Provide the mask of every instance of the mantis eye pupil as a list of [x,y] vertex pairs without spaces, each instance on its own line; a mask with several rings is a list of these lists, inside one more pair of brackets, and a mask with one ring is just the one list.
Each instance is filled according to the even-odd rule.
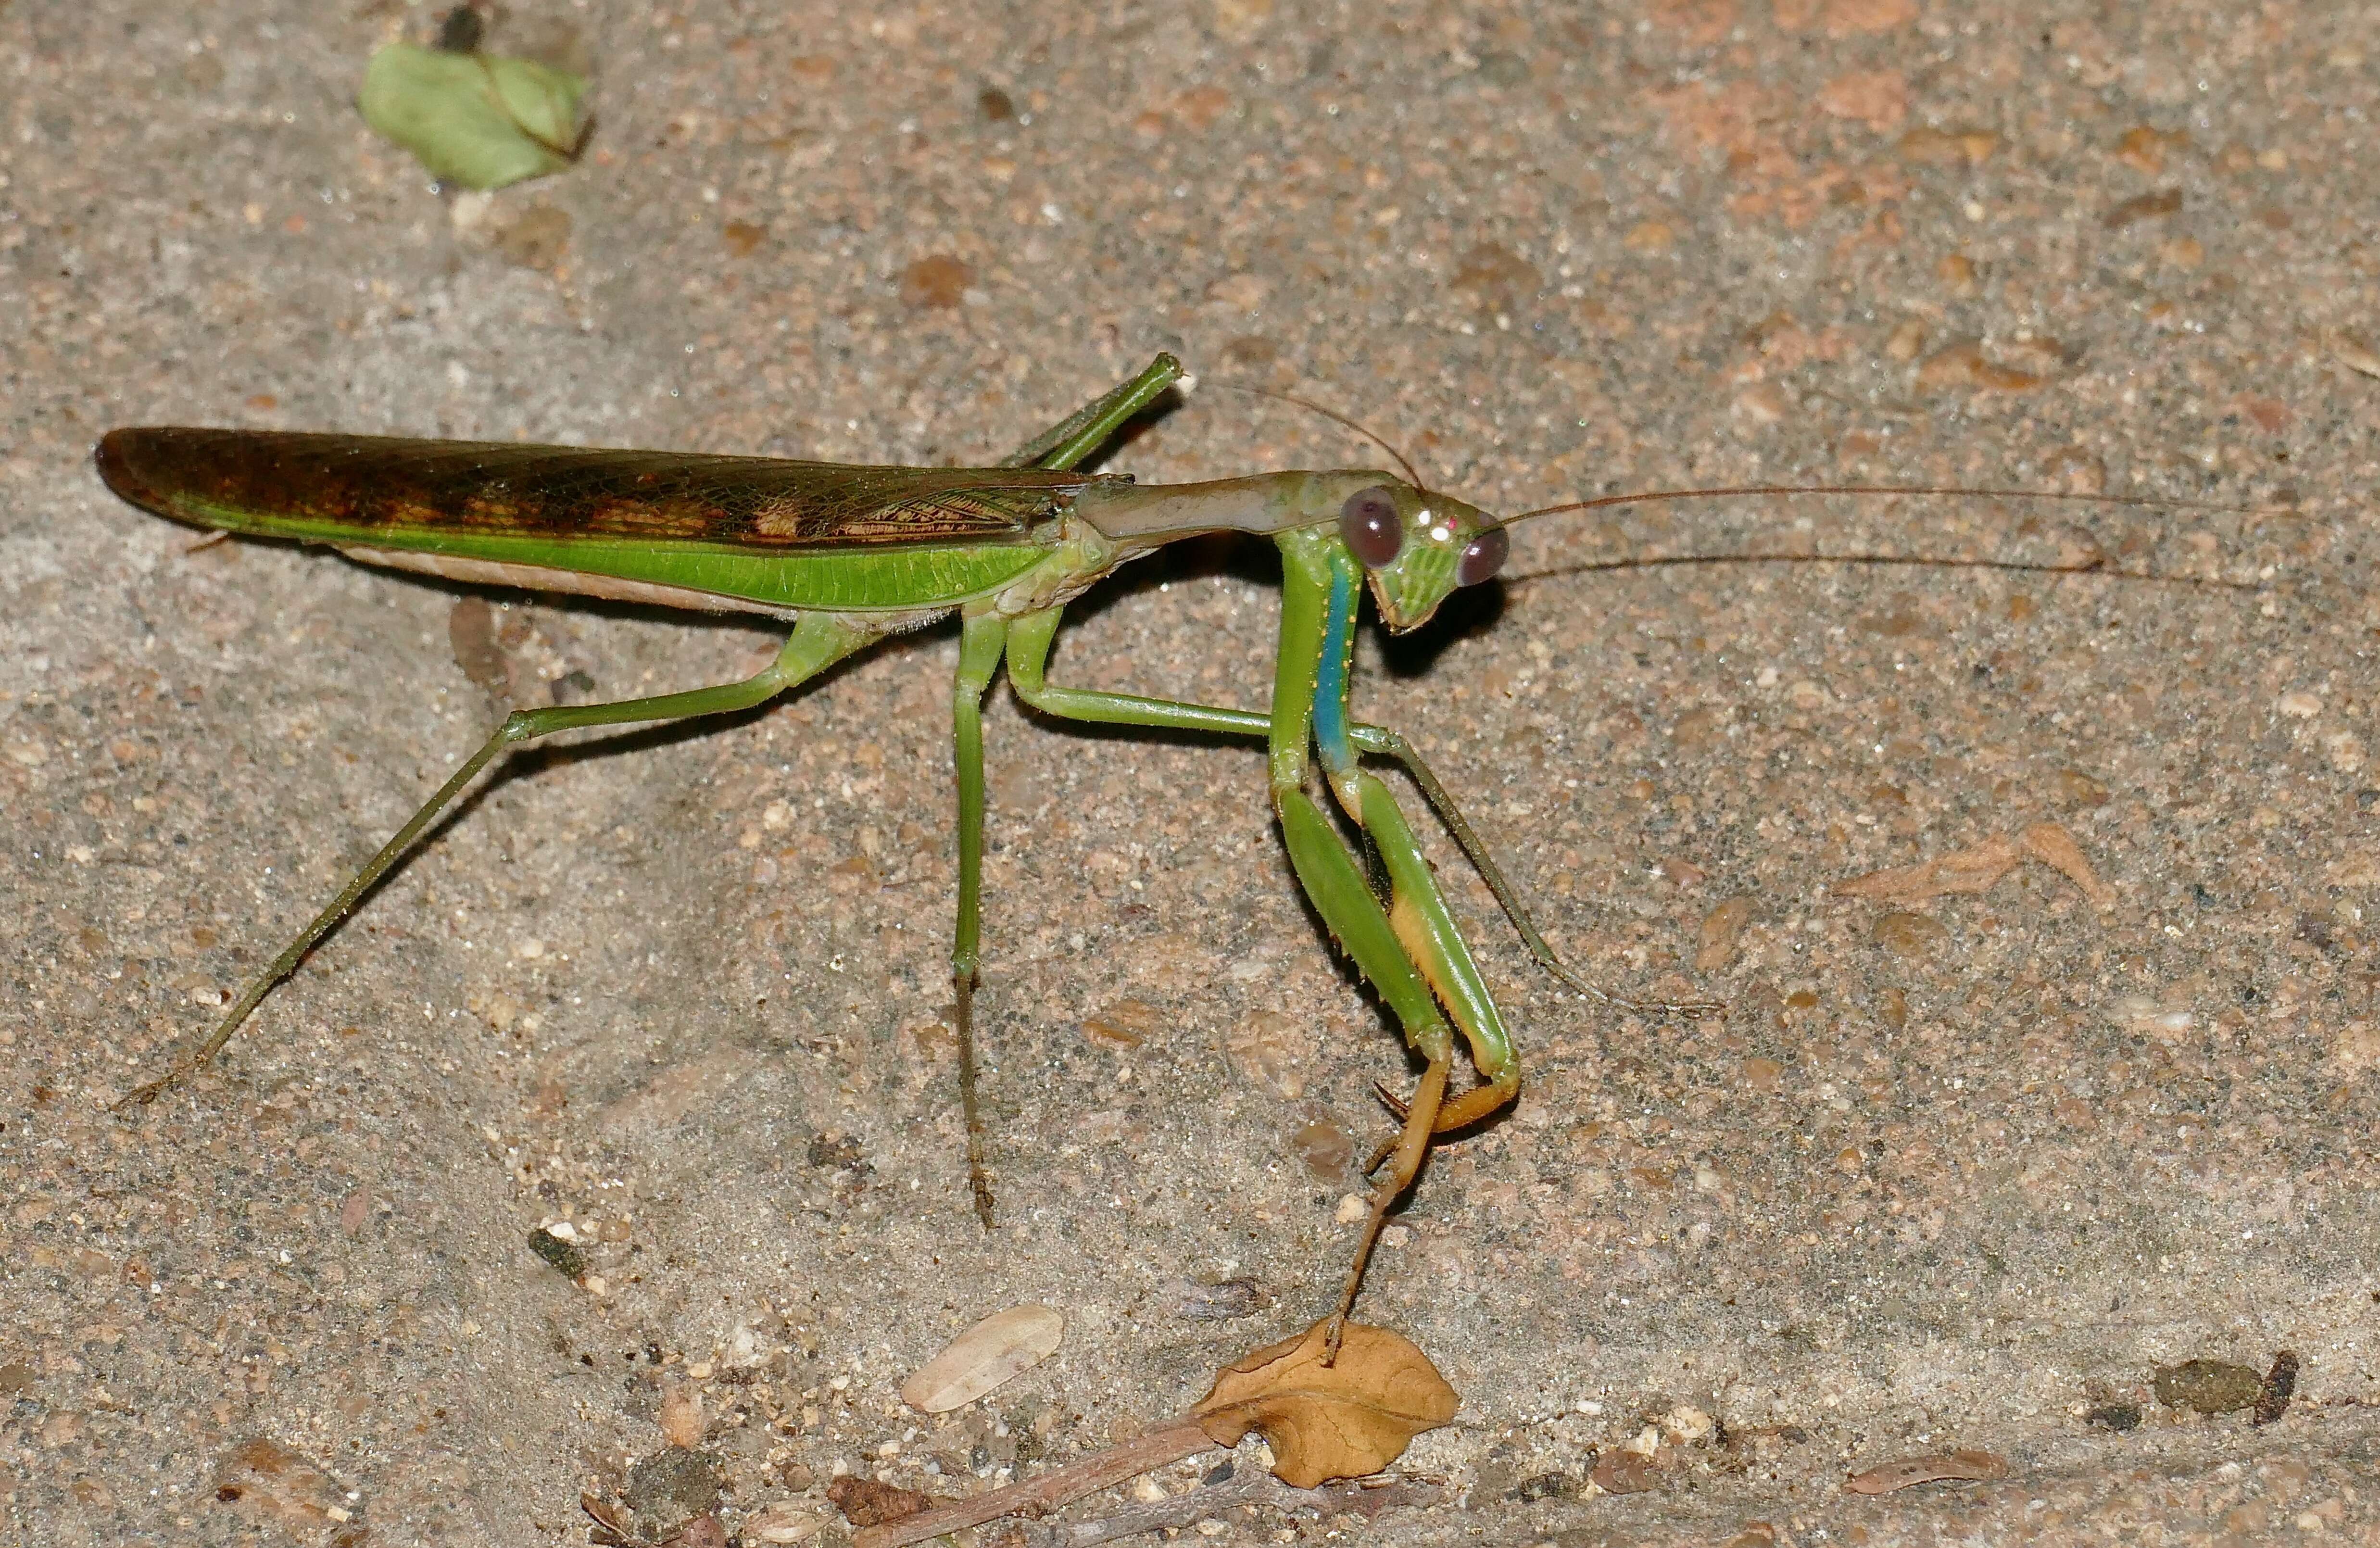
[[1402,546],[1403,532],[1390,491],[1379,486],[1356,492],[1344,502],[1339,523],[1341,536],[1352,554],[1368,569],[1381,569],[1394,561]]
[[1509,536],[1501,526],[1488,526],[1480,531],[1465,547],[1457,564],[1456,582],[1459,587],[1475,586],[1489,579],[1498,574],[1509,556]]

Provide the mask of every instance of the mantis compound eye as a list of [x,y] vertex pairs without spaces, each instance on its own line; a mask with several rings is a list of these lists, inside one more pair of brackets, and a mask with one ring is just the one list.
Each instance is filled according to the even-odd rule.
[[1340,534],[1351,553],[1368,569],[1378,570],[1394,562],[1403,543],[1403,531],[1390,490],[1377,486],[1354,494],[1344,502],[1339,520]]
[[1475,586],[1492,578],[1499,573],[1508,558],[1510,546],[1508,534],[1502,526],[1488,526],[1480,531],[1465,547],[1457,563],[1456,583],[1459,587]]

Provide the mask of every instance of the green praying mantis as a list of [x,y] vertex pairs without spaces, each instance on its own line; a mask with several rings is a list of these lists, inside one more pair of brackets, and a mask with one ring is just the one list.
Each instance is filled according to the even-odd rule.
[[[742,682],[623,701],[516,710],[251,981],[206,1039],[118,1106],[146,1104],[203,1065],[478,776],[510,747],[560,732],[738,712],[775,699],[877,641],[955,611],[962,623],[953,707],[959,861],[952,974],[971,1191],[987,1227],[992,1211],[974,1075],[972,1010],[980,949],[985,780],[980,706],[1002,665],[1024,703],[1058,720],[1263,740],[1272,806],[1296,879],[1331,935],[1387,1005],[1424,1067],[1410,1097],[1384,1095],[1401,1126],[1371,1157],[1369,1210],[1331,1320],[1333,1349],[1388,1213],[1415,1179],[1435,1137],[1478,1122],[1515,1101],[1521,1076],[1512,1037],[1401,807],[1365,758],[1401,763],[1479,872],[1536,960],[1571,988],[1618,1006],[1706,1017],[1717,1005],[1618,1001],[1567,972],[1441,782],[1398,732],[1349,718],[1352,647],[1364,589],[1391,632],[1420,628],[1455,589],[1492,579],[1509,555],[1508,521],[1379,470],[1281,472],[1164,487],[1076,469],[1183,376],[1178,360],[1162,356],[991,469],[864,466],[686,454],[206,429],[117,429],[100,442],[95,462],[108,487],[140,507],[202,528],[331,545],[358,561],[466,582],[791,620],[787,640],[768,668]],[[1271,703],[1258,710],[1087,690],[1050,681],[1047,665],[1066,605],[1122,564],[1180,539],[1222,531],[1269,537],[1282,556],[1281,622]],[[1605,497],[1510,519],[1687,493],[1812,493],[1768,488]],[[1451,1090],[1458,1037],[1478,1078]],[[2025,492],[1855,486],[1844,493]],[[1318,781],[1341,811],[1355,842],[1310,789]]]

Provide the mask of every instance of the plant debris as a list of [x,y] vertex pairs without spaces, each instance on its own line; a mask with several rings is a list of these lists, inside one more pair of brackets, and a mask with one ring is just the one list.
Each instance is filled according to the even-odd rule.
[[909,1377],[899,1390],[904,1402],[925,1413],[941,1413],[965,1406],[1008,1382],[1056,1350],[1062,1339],[1063,1319],[1053,1308],[1027,1303],[993,1313],[968,1328]]
[[856,1475],[848,1475],[832,1480],[826,1492],[828,1498],[852,1525],[864,1528],[883,1526],[905,1521],[948,1502],[919,1492],[906,1490]]
[[1911,1458],[1870,1469],[1848,1478],[1844,1488],[1860,1494],[1881,1494],[1933,1481],[1988,1481],[2006,1478],[2011,1469],[2006,1457],[1981,1449],[1963,1449]]
[[1375,1473],[1400,1457],[1415,1435],[1451,1421],[1461,1399],[1417,1347],[1390,1330],[1349,1323],[1334,1361],[1327,1363],[1326,1324],[1318,1324],[1299,1336],[1257,1351],[1221,1371],[1212,1389],[1192,1410],[1215,1444],[1232,1446],[1252,1430],[1261,1431],[1275,1453],[1274,1473],[1293,1487],[1310,1488],[1326,1480]]
[[2284,1349],[2277,1353],[2256,1400],[2251,1421],[2253,1425],[2262,1426],[2275,1422],[2284,1416],[2293,1397],[2300,1368],[2300,1360],[2294,1351]]
[[[1255,1352],[1219,1373],[1212,1389],[1191,1411],[1130,1440],[1026,1481],[864,1528],[854,1538],[854,1548],[898,1548],[1008,1517],[1038,1517],[1075,1498],[1115,1485],[1215,1445],[1232,1445],[1251,1431],[1261,1432],[1276,1454],[1273,1472],[1291,1491],[1310,1492],[1327,1480],[1376,1472],[1400,1457],[1414,1435],[1451,1421],[1461,1400],[1419,1349],[1398,1334],[1365,1324],[1347,1323],[1336,1362],[1324,1365],[1327,1320],[1299,1336]],[[1103,1542],[1097,1536],[1051,1542]]]
[[2106,908],[2117,901],[2118,890],[2098,877],[2070,833],[2058,823],[2034,823],[2017,834],[2002,834],[1966,849],[1955,851],[1912,865],[1872,872],[1833,885],[1834,894],[1892,902],[1912,902],[1946,894],[1979,894],[1988,890],[2025,859],[2038,860],[2070,877],[2095,906]]
[[357,105],[372,130],[411,153],[440,181],[483,191],[561,170],[576,159],[586,126],[581,105],[588,83],[581,77],[526,59],[473,52],[453,52],[396,42],[378,50],[367,65]]

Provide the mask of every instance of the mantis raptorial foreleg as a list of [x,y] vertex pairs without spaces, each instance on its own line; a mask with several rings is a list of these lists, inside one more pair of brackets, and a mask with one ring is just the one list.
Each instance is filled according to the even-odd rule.
[[[1065,720],[1264,740],[1271,734],[1272,720],[1267,712],[1076,688],[1047,683],[1045,673],[1063,609],[1053,608],[1012,621],[1007,645],[1008,672],[1020,698],[1037,710]],[[1697,1017],[1714,1014],[1723,1008],[1714,1002],[1645,1002],[1616,997],[1572,974],[1538,931],[1527,909],[1450,792],[1405,736],[1391,728],[1358,721],[1348,726],[1348,740],[1361,755],[1391,758],[1402,767],[1492,892],[1511,925],[1539,964],[1568,988],[1617,1009]]]
[[[1326,649],[1326,635],[1349,633],[1351,619],[1330,617],[1314,585],[1293,570],[1285,579],[1281,658],[1273,715],[1050,684],[1044,674],[1059,617],[1055,609],[1019,618],[1007,630],[1010,679],[1026,704],[1057,717],[1090,722],[1269,737],[1272,746],[1272,794],[1294,871],[1333,936],[1388,1003],[1427,1065],[1393,1150],[1380,1158],[1394,1163],[1374,1186],[1368,1217],[1341,1299],[1332,1335],[1350,1309],[1385,1215],[1418,1173],[1432,1133],[1474,1120],[1511,1100],[1518,1077],[1492,1003],[1428,875],[1427,864],[1385,787],[1366,774],[1364,827],[1376,838],[1393,887],[1394,913],[1375,896],[1357,859],[1303,785],[1314,735],[1318,677],[1329,671],[1343,705],[1344,639]],[[1441,1110],[1451,1063],[1453,1033],[1439,1005],[1449,996],[1487,1080]],[[1424,768],[1423,788],[1445,802],[1439,812],[1467,838],[1471,829]],[[1374,727],[1366,749],[1411,756],[1402,738]],[[1507,887],[1497,888],[1512,911],[1520,907]],[[1538,939],[1523,913],[1515,915],[1533,942]],[[1493,869],[1482,850],[1474,857]]]
[[[1479,1117],[1510,1100],[1517,1086],[1517,1065],[1501,1021],[1411,833],[1382,784],[1358,768],[1346,721],[1349,659],[1360,573],[1342,549],[1284,536],[1281,628],[1268,756],[1272,798],[1298,880],[1342,947],[1398,1017],[1411,1047],[1427,1061],[1387,1174],[1375,1184],[1367,1218],[1330,1329],[1332,1352],[1388,1212],[1418,1173],[1431,1136],[1440,1126],[1452,1048],[1451,1013],[1484,1079],[1478,1100],[1464,1097],[1465,1119]],[[1305,788],[1317,752],[1343,809],[1369,834],[1390,877],[1391,903],[1384,910],[1355,855]]]
[[799,684],[880,635],[882,630],[836,614],[814,613],[801,616],[775,660],[761,672],[741,682],[637,699],[514,712],[344,887],[335,898],[252,979],[209,1039],[162,1075],[118,1101],[116,1107],[147,1104],[200,1069],[225,1046],[253,1009],[396,864],[417,839],[492,761],[513,746],[565,730],[632,724],[734,712],[757,706]]

